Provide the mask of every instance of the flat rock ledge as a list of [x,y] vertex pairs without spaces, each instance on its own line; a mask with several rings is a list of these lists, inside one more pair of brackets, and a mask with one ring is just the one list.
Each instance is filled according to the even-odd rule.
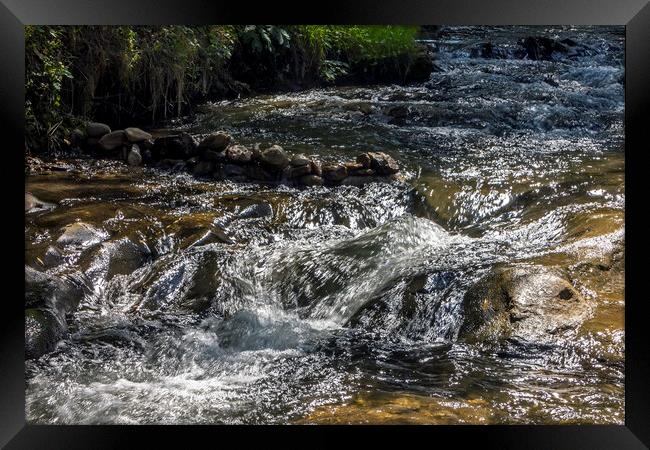
[[130,166],[148,165],[177,172],[185,171],[201,179],[224,180],[302,186],[328,186],[345,185],[358,186],[372,182],[387,182],[403,180],[398,163],[385,152],[367,152],[359,154],[354,161],[325,163],[303,154],[291,154],[277,144],[262,148],[257,144],[253,149],[239,144],[225,131],[219,131],[202,136],[200,140],[185,132],[155,138],[147,132],[134,127],[114,131],[102,124],[93,123],[88,125],[86,132],[75,130],[73,142],[77,147],[100,156],[121,158]]

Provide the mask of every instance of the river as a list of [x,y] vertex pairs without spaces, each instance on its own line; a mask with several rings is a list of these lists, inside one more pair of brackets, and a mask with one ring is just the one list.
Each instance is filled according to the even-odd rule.
[[[426,43],[436,54],[437,71],[425,83],[406,86],[334,87],[203,104],[197,114],[169,126],[196,134],[225,129],[242,145],[275,144],[328,161],[348,159],[362,151],[381,150],[393,156],[404,169],[408,181],[351,186],[305,188],[208,181],[149,167],[133,168],[114,160],[70,159],[71,171],[28,176],[25,188],[56,208],[25,215],[26,264],[43,272],[80,278],[88,289],[77,310],[66,317],[68,333],[53,352],[26,363],[27,420],[31,423],[133,424],[148,423],[489,423],[624,423],[624,272],[590,267],[624,242],[624,33],[621,27],[448,27]],[[461,304],[466,291],[494,266],[528,264],[561,268],[594,308],[573,336],[544,343],[514,340],[469,344],[457,338],[464,319]],[[569,38],[581,44],[581,54],[537,60],[516,58],[517,39],[533,35]],[[57,241],[63,227],[79,219],[101,231],[95,241],[78,246]],[[488,38],[494,44],[491,56],[476,51]]]

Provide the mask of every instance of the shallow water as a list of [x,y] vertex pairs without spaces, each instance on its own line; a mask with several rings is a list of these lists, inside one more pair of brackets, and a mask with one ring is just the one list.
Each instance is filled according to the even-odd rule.
[[[206,104],[198,115],[175,125],[196,134],[225,129],[243,144],[278,143],[290,151],[316,155],[325,160],[348,159],[365,150],[387,150],[406,169],[407,182],[350,187],[293,188],[203,181],[150,168],[127,168],[121,162],[73,160],[73,171],[29,176],[26,190],[57,207],[26,216],[26,264],[58,275],[81,274],[88,291],[77,311],[67,317],[69,333],[53,353],[27,363],[27,418],[36,423],[624,423],[624,289],[622,272],[596,268],[624,240],[623,28],[454,27],[429,42],[442,69],[426,83],[410,86],[340,87]],[[562,268],[593,307],[590,317],[571,338],[542,343],[511,341],[470,345],[456,340],[463,318],[460,303],[467,289],[497,264],[531,263]],[[517,38],[542,34],[572,39],[585,46],[584,55],[540,62],[514,58]],[[79,219],[102,230],[100,241],[86,247],[57,243],[61,228]],[[471,51],[490,38],[501,58],[479,58]],[[130,248],[114,260],[114,249]]]

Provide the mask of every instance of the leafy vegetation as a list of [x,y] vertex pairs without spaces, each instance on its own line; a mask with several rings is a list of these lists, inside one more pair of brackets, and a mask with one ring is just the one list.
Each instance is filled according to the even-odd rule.
[[29,148],[52,150],[64,145],[66,133],[82,120],[93,119],[120,126],[124,123],[146,125],[190,112],[193,104],[203,100],[228,97],[262,91],[289,89],[332,83],[406,82],[422,53],[416,42],[419,27],[391,26],[328,26],[220,25],[209,26],[26,26],[26,141]]

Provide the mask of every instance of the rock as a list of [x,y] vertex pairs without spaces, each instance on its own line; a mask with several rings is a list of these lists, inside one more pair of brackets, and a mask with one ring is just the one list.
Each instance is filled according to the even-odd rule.
[[255,164],[247,166],[246,171],[247,176],[251,179],[254,180],[266,182],[274,181],[276,178],[274,175],[262,167]]
[[85,141],[87,137],[85,133],[79,129],[75,129],[71,132],[70,136],[71,146],[75,148],[78,148],[82,146]]
[[180,159],[173,159],[167,158],[159,161],[156,167],[167,169],[171,169],[175,171],[179,171],[185,168],[186,164],[184,160]]
[[356,159],[357,163],[361,163],[364,168],[369,169],[371,168],[371,164],[372,160],[369,153],[363,153],[358,155]]
[[[370,168],[374,170],[377,174],[382,175],[390,175],[399,172],[399,166],[393,158],[387,154],[382,152],[369,152],[368,155],[371,161],[370,164]],[[366,168],[365,163],[361,163],[365,166]]]
[[86,126],[86,135],[90,138],[96,138],[98,139],[107,134],[111,132],[111,130],[109,126],[105,124],[101,123],[88,123]]
[[92,138],[90,137],[86,139],[86,144],[87,146],[92,148],[97,146],[99,143],[99,138]]
[[534,37],[530,36],[518,42],[520,45],[524,47],[525,53],[528,58],[532,60],[550,60],[552,56],[553,52],[567,53],[568,49],[564,44],[548,37],[543,36]]
[[214,172],[215,168],[215,163],[212,161],[198,161],[192,169],[192,175],[200,177],[206,177],[210,175]]
[[245,208],[237,214],[236,219],[249,219],[271,217],[273,216],[273,207],[268,203],[264,202],[251,205]]
[[188,169],[188,170],[192,170],[199,162],[200,161],[199,157],[195,156],[195,157],[190,158],[186,161],[185,162]]
[[187,133],[183,132],[177,135],[174,135],[157,138],[154,142],[154,146],[152,150],[153,154],[156,159],[180,159],[185,160],[197,155],[198,151],[198,148],[192,136]]
[[226,155],[227,159],[233,162],[241,164],[247,163],[252,160],[252,152],[242,145],[230,145],[226,150]]
[[358,176],[371,176],[375,175],[375,171],[372,169],[368,169],[365,168],[361,169],[355,170],[351,172],[351,175]]
[[385,183],[389,181],[386,177],[368,176],[350,175],[340,182],[342,185],[359,186],[365,185],[365,184],[373,182],[383,182]]
[[96,282],[101,279],[108,281],[116,275],[126,275],[131,274],[151,259],[152,254],[147,244],[135,235],[132,239],[128,237],[124,237],[114,241],[104,242],[93,256],[93,260],[85,274],[92,280]]
[[261,151],[260,157],[260,161],[267,165],[272,167],[277,170],[281,170],[288,166],[291,160],[287,154],[280,145],[274,145]]
[[66,278],[62,278],[39,271],[28,266],[25,266],[25,308],[48,308],[56,312],[64,314],[75,309],[85,293],[85,286],[80,282],[70,277]]
[[308,158],[303,154],[297,154],[292,157],[290,165],[291,164],[292,167],[297,167],[306,166],[310,165],[311,162],[312,161]]
[[304,165],[300,166],[294,167],[289,167],[284,170],[287,170],[287,177],[290,178],[297,178],[311,173],[311,169],[310,165]]
[[408,115],[409,111],[407,106],[401,105],[397,105],[399,106],[394,106],[387,109],[385,113],[387,115],[393,118],[398,119],[405,119]]
[[216,163],[223,163],[225,162],[227,158],[225,153],[223,152],[219,152],[212,150],[206,150],[202,153],[201,158],[207,161],[213,161]]
[[39,199],[32,194],[26,191],[25,196],[25,213],[31,213],[44,210],[53,209],[56,205],[49,203],[45,202]]
[[54,313],[47,309],[35,308],[25,309],[25,359],[36,359],[54,350],[58,341],[64,337],[67,328],[64,322]]
[[148,140],[152,140],[152,135],[138,128],[130,127],[124,130],[127,140],[132,143],[137,143]]
[[300,184],[307,186],[319,186],[323,185],[324,181],[323,178],[317,175],[311,174],[313,175],[308,175],[304,176],[299,179]]
[[345,166],[340,164],[330,164],[322,167],[323,178],[327,179],[326,180],[335,182],[342,181],[348,175],[347,170]]
[[246,168],[239,165],[233,164],[227,164],[223,166],[223,172],[225,177],[236,177],[245,176],[246,174]]
[[227,133],[223,131],[219,131],[209,135],[203,139],[199,145],[199,148],[211,150],[215,151],[220,152],[226,149],[230,144],[232,140],[231,136]]
[[574,332],[587,317],[591,309],[589,304],[582,296],[564,277],[560,271],[540,266],[520,266],[495,269],[480,280],[467,291],[463,300],[464,321],[460,329],[459,338],[469,342],[489,342],[508,338],[532,342],[550,342],[562,335]]
[[93,226],[83,222],[75,222],[64,227],[63,232],[59,237],[56,242],[61,245],[70,245],[83,246],[85,247],[96,244],[106,239],[109,236],[103,231],[98,229]]
[[118,130],[104,135],[98,142],[101,149],[108,150],[113,150],[127,143],[126,133],[122,130]]
[[363,164],[356,162],[345,162],[344,165],[349,172],[352,171],[360,170],[364,168]]
[[154,140],[150,138],[150,139],[145,140],[140,144],[142,148],[151,150],[154,146]]
[[131,166],[141,166],[143,162],[143,158],[140,152],[140,150],[137,144],[133,144],[127,156],[127,163]]
[[322,177],[322,165],[319,161],[313,160],[310,163],[311,173],[317,176]]

